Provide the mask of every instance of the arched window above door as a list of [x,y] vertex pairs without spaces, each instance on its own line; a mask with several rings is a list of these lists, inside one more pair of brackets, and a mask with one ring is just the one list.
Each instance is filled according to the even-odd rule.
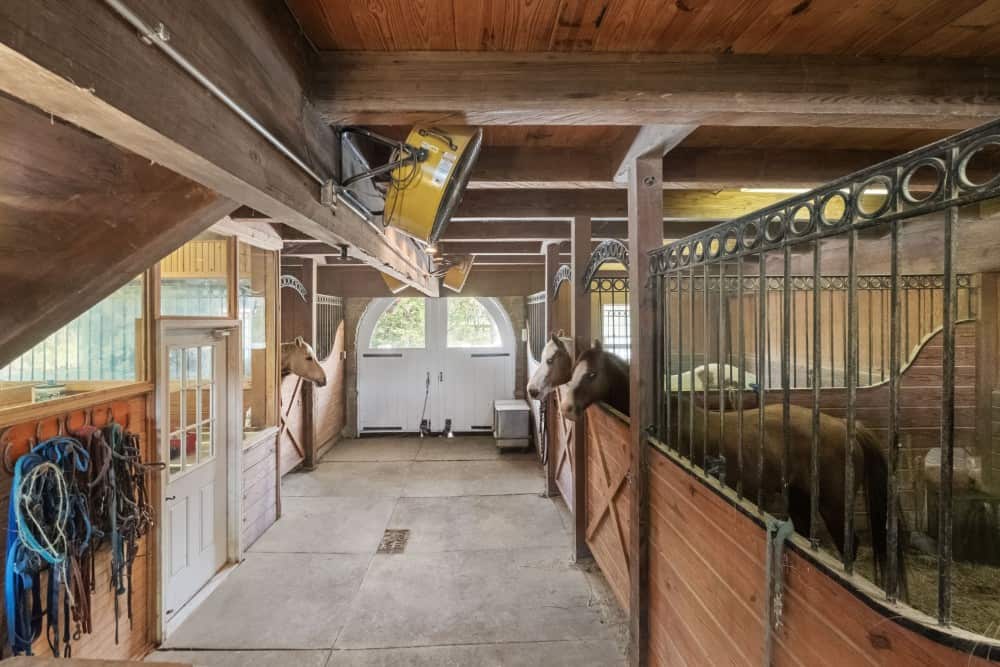
[[426,330],[425,299],[421,297],[406,297],[397,299],[383,311],[373,329],[369,346],[373,349],[419,349],[426,347],[425,334]]
[[502,342],[498,326],[486,308],[478,299],[470,297],[447,298],[447,344],[448,348],[500,347]]

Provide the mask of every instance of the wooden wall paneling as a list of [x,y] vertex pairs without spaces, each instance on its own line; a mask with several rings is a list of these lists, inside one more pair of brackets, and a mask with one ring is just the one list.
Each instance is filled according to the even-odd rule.
[[[591,221],[589,217],[575,217],[571,226],[571,264],[573,277],[570,283],[571,336],[574,340],[576,356],[580,355],[591,346],[590,310],[591,296],[583,280],[591,253]],[[574,557],[577,561],[591,556],[586,537],[587,529],[587,435],[586,426],[587,416],[582,414],[574,425],[572,443],[573,453],[572,462],[574,518]]]
[[241,541],[244,553],[277,518],[277,482],[275,472],[277,466],[276,451],[276,435],[259,440],[242,452],[243,477]]
[[658,413],[656,386],[662,379],[655,377],[656,360],[654,350],[654,314],[657,308],[656,292],[649,283],[650,276],[647,252],[662,245],[662,225],[664,202],[662,195],[662,152],[654,151],[638,157],[629,167],[628,184],[628,247],[631,260],[628,270],[631,289],[629,302],[631,351],[629,389],[630,403],[630,468],[632,501],[630,507],[630,639],[629,662],[635,667],[649,664],[649,531],[647,426],[655,423]]
[[573,471],[576,465],[574,439],[575,423],[565,418],[559,408],[564,390],[560,386],[553,394],[551,407],[549,411],[550,424],[549,429],[549,459],[552,470],[551,475],[559,495],[561,495],[567,508],[573,513],[577,508],[574,498],[575,488]]
[[[72,642],[73,657],[130,660],[141,660],[151,648],[155,620],[156,578],[158,549],[155,528],[139,542],[139,550],[133,569],[133,621],[131,626],[123,611],[119,626],[119,642],[115,643],[114,618],[114,595],[109,585],[111,552],[107,542],[97,550],[95,588],[91,601],[93,632]],[[99,399],[69,411],[53,413],[58,416],[68,415],[69,428],[73,429],[84,423],[86,410],[92,411],[94,426],[105,426],[109,407],[113,412],[115,420],[139,435],[143,461],[150,462],[160,460],[152,435],[151,418],[147,413],[148,394],[142,393],[108,403]],[[47,438],[56,435],[59,422],[53,417],[45,416],[14,424],[9,435],[14,443],[10,456],[11,461],[28,450],[28,437],[34,437],[37,423],[41,423],[41,436]],[[6,530],[8,513],[11,476],[0,468],[0,529]],[[158,501],[158,475],[151,473],[148,479],[151,499],[154,504],[154,522],[160,519]],[[34,645],[35,654],[43,656],[51,653],[44,635]],[[36,413],[47,414],[42,406],[36,406]],[[6,565],[0,562],[0,577]]]
[[629,566],[631,488],[627,481],[630,463],[629,424],[599,404],[588,409],[586,425],[587,437],[587,491],[586,537],[594,557],[605,576],[618,602],[626,612],[629,608]]

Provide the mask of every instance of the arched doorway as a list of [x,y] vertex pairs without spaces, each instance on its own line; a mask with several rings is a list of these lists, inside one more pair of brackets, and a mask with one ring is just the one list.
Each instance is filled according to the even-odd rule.
[[358,324],[358,431],[363,434],[419,431],[421,419],[428,419],[432,430],[441,430],[448,419],[452,420],[452,430],[459,432],[491,431],[493,401],[514,398],[515,336],[509,317],[497,301],[489,298],[457,297],[437,299],[415,298],[382,298],[373,300]]

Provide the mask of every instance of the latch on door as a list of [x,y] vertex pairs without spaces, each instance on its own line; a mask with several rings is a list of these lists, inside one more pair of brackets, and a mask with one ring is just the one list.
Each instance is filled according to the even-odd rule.
[[443,382],[443,371],[439,371],[439,382]]

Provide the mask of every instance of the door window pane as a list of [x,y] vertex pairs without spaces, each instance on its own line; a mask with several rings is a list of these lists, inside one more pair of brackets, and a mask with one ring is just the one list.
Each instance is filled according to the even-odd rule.
[[211,346],[170,347],[168,351],[167,375],[168,397],[167,408],[169,473],[174,474],[188,470],[212,458],[215,453],[213,435],[215,428],[215,377],[213,364],[214,352]]
[[425,348],[425,299],[421,297],[397,298],[383,313],[376,324],[371,337],[370,348],[376,349]]
[[630,360],[630,316],[628,304],[604,304],[602,310],[602,344],[610,352],[626,360]]
[[483,305],[478,299],[470,297],[447,298],[447,345],[451,348],[496,347],[501,346],[501,340],[498,328],[492,317]]
[[160,263],[161,281],[161,314],[168,316],[195,316],[222,317],[228,315],[229,238],[209,233],[204,233],[164,258]]

